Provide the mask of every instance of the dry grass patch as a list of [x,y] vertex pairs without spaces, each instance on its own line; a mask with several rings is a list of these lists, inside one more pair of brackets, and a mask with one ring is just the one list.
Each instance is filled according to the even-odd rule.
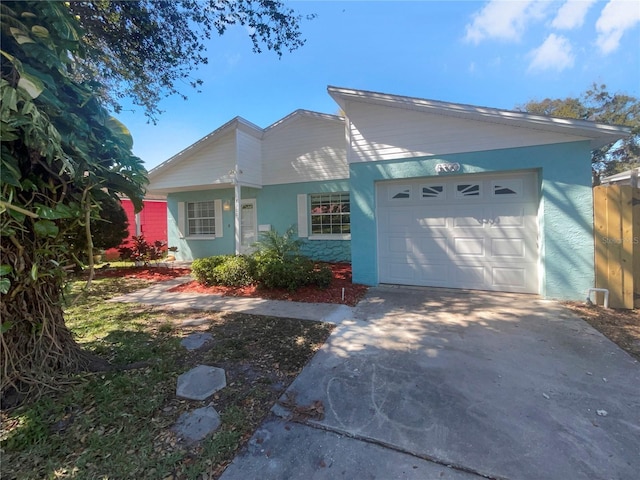
[[[110,361],[113,367],[110,371],[79,375],[69,378],[71,384],[60,391],[15,410],[2,412],[2,458],[0,473],[1,479],[84,478],[175,478],[217,478],[239,449],[268,414],[272,406],[329,335],[333,325],[316,322],[238,314],[162,310],[140,305],[106,303],[105,299],[146,285],[144,281],[113,278],[97,280],[89,295],[81,296],[66,312],[67,323],[83,347]],[[175,396],[177,376],[199,364],[212,365],[226,369],[227,387],[203,402],[182,400]],[[187,445],[173,433],[172,428],[182,412],[211,404],[222,416],[222,427],[215,433],[197,445]],[[179,345],[182,338],[193,331],[209,331],[214,340],[197,351],[189,352]],[[202,320],[195,326],[183,326],[183,321],[195,318]],[[68,298],[73,299],[78,294],[77,285]]]

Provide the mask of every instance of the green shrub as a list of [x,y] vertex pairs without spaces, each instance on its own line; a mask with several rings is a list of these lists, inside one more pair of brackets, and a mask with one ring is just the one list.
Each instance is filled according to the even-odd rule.
[[197,281],[206,285],[243,286],[255,283],[258,287],[267,289],[280,288],[292,291],[304,286],[314,285],[324,289],[330,285],[332,278],[332,270],[326,265],[321,264],[317,265],[311,260],[298,254],[302,241],[294,238],[294,230],[292,226],[282,236],[276,231],[265,232],[261,236],[261,241],[256,244],[258,250],[251,256],[220,255],[196,260],[192,263],[192,274]]
[[329,287],[332,277],[331,271],[327,266],[317,267],[312,260],[302,256],[291,256],[283,259],[267,256],[258,256],[256,263],[255,277],[260,287],[265,288],[282,288],[294,291],[301,287],[309,285],[316,285],[323,288]]
[[252,258],[241,255],[221,255],[194,260],[191,267],[192,275],[198,282],[207,285],[242,286],[248,285],[254,282],[254,262]]
[[191,275],[200,283],[206,285],[213,285],[217,284],[214,274],[215,268],[223,262],[226,256],[220,255],[222,256],[216,256],[204,258],[196,259],[192,262],[191,269]]
[[295,232],[295,228],[291,225],[284,234],[280,235],[276,230],[270,230],[265,232],[261,232],[259,241],[255,245],[257,248],[257,256],[261,258],[271,258],[283,260],[290,257],[296,257],[303,242],[300,238],[294,238]]
[[230,256],[214,269],[219,284],[227,286],[245,286],[254,283],[254,262],[252,258],[242,255]]
[[311,276],[311,284],[317,286],[321,288],[328,288],[330,285],[333,278],[333,273],[331,269],[328,265],[324,264],[317,264],[314,269]]

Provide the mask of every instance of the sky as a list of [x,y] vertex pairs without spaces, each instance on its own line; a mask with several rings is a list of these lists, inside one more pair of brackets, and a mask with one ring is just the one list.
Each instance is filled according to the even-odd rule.
[[579,96],[594,83],[605,84],[610,92],[623,93],[640,98],[640,0],[521,0],[451,1],[292,1],[285,4],[302,15],[315,14],[315,19],[301,21],[301,30],[306,42],[301,48],[280,58],[273,52],[253,53],[247,30],[237,26],[208,42],[209,63],[193,75],[205,81],[200,94],[186,85],[182,90],[189,98],[168,97],[159,106],[164,112],[155,125],[149,123],[141,108],[125,105],[118,117],[130,130],[134,139],[134,152],[151,169],[238,115],[264,129],[299,108],[333,114],[338,113],[338,106],[327,93],[328,85],[451,102],[512,110],[528,101]]

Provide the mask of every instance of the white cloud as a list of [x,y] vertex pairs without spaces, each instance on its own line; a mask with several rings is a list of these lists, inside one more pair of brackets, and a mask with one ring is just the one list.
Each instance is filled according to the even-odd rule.
[[567,0],[560,8],[551,24],[553,28],[564,30],[569,30],[580,27],[583,25],[585,17],[589,9],[596,0]]
[[599,18],[596,23],[596,30],[598,34],[596,42],[602,53],[607,54],[616,50],[619,46],[621,38],[625,32],[640,23],[640,3],[636,0],[611,0],[603,9]]
[[519,40],[524,32],[527,22],[540,16],[540,5],[535,5],[541,2],[530,0],[515,1],[495,0],[491,0],[478,12],[474,14],[472,22],[466,26],[466,31],[465,40],[477,44],[481,41],[488,38],[494,38],[502,40]]
[[541,46],[531,51],[529,55],[533,58],[527,70],[534,71],[555,70],[560,71],[573,66],[575,59],[572,49],[571,43],[565,37],[551,33],[545,40]]

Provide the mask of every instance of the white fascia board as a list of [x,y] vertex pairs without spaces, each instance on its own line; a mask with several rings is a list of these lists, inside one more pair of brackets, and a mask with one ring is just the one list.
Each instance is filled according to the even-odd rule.
[[507,110],[446,102],[368,91],[329,86],[327,91],[348,116],[348,101],[376,104],[392,107],[409,109],[442,115],[453,116],[472,120],[489,122],[562,133],[583,137],[590,140],[592,148],[608,144],[630,135],[630,128],[626,127],[599,123],[583,120],[560,118]]
[[224,189],[233,188],[235,184],[231,183],[212,183],[210,184],[194,185],[180,186],[160,188],[155,188],[151,184],[147,189],[147,193],[151,193],[155,195],[163,195],[165,196],[172,193],[195,191],[207,190]]
[[636,176],[640,176],[640,166],[632,169],[602,178],[600,182],[605,183],[614,182],[626,180],[631,178],[634,172]]
[[235,129],[240,129],[245,132],[252,134],[258,138],[262,138],[263,129],[248,121],[239,116],[234,118],[192,144],[162,163],[150,170],[148,176],[151,181],[168,168],[174,166],[187,157],[193,152],[199,148],[215,141],[226,134]]
[[283,126],[301,117],[313,118],[337,122],[344,123],[344,118],[340,116],[312,111],[303,109],[298,109],[270,125],[263,130],[265,135],[277,127]]

